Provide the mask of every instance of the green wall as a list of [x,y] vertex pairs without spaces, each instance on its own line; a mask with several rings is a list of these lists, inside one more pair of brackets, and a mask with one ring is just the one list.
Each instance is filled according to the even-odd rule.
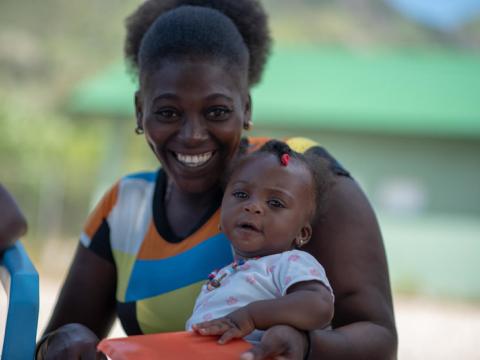
[[[358,179],[376,209],[385,242],[392,284],[395,291],[453,298],[480,300],[479,262],[480,246],[480,141],[440,138],[428,138],[328,132],[315,132],[298,129],[294,131],[278,129],[274,131],[257,126],[255,133],[260,135],[291,136],[307,136],[319,141]],[[393,179],[411,179],[427,193],[423,206],[416,208],[391,208],[382,202],[382,187]]]
[[255,133],[260,135],[293,136],[307,136],[323,144],[354,176],[361,184],[376,206],[382,207],[380,190],[397,179],[401,182],[409,181],[417,185],[425,194],[425,204],[417,212],[421,214],[444,213],[461,214],[480,217],[480,140],[414,137],[361,133],[356,133],[303,130],[272,130],[257,126]]

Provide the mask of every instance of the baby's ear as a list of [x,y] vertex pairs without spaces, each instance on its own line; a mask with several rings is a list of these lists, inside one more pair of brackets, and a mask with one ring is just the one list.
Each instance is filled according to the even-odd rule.
[[300,248],[309,242],[310,239],[312,235],[312,228],[310,224],[305,224],[307,225],[303,226],[297,235],[294,242],[295,242],[296,247]]

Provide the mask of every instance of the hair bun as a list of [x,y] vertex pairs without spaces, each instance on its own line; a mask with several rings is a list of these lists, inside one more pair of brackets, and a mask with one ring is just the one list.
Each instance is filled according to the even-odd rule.
[[258,0],[147,0],[134,11],[126,20],[126,29],[127,31],[124,50],[126,59],[129,66],[134,72],[138,72],[139,64],[138,56],[141,42],[145,34],[154,21],[161,15],[170,10],[185,5],[208,7],[219,11],[232,20],[240,33],[249,51],[249,84],[254,85],[260,81],[271,47],[271,39],[268,27],[268,21],[267,16],[261,4]]

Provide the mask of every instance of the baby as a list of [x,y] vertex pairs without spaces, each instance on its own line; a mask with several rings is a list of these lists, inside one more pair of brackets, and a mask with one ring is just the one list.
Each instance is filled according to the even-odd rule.
[[312,233],[312,221],[315,217],[320,186],[318,172],[303,155],[292,151],[285,143],[271,140],[259,150],[241,158],[231,174],[223,198],[221,210],[221,228],[231,242],[235,255],[235,262],[211,273],[196,301],[193,313],[186,325],[187,330],[193,330],[203,335],[220,335],[219,343],[223,344],[234,338],[244,338],[251,342],[260,341],[263,331],[274,325],[286,324],[305,331],[323,328],[330,324],[333,314],[333,293],[323,268],[312,255],[298,249],[309,241]]

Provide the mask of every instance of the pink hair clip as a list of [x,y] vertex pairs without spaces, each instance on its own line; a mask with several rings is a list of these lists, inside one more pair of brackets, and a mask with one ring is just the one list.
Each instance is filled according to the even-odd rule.
[[281,159],[281,163],[283,166],[287,166],[290,159],[290,156],[289,155],[285,153],[286,154],[281,155],[280,161]]

